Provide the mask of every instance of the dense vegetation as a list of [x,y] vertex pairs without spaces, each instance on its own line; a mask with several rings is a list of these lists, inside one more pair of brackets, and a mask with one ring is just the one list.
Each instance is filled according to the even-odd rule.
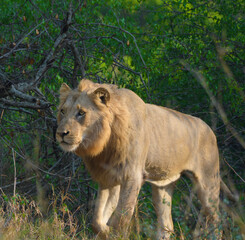
[[[55,141],[56,122],[55,118],[59,88],[62,82],[68,83],[71,87],[75,87],[81,78],[87,78],[97,82],[107,82],[131,89],[147,102],[166,106],[201,118],[211,126],[217,136],[221,158],[221,174],[232,190],[240,194],[240,202],[236,205],[232,205],[225,199],[221,205],[221,228],[224,232],[224,239],[245,239],[244,209],[245,175],[245,92],[245,2],[241,0],[210,1],[206,0],[174,0],[170,1],[158,0],[94,0],[88,1],[2,0],[0,7],[0,166],[1,208],[0,223],[3,238],[20,239],[60,239],[74,238],[81,239],[93,238],[89,224],[97,186],[91,180],[83,165],[82,160],[73,155],[61,152]],[[174,196],[173,213],[177,239],[190,239],[198,214],[199,204],[196,199],[190,192],[191,183],[184,178],[178,183]],[[155,217],[150,195],[150,188],[147,184],[142,190],[132,226],[132,239],[151,239],[154,232]]]

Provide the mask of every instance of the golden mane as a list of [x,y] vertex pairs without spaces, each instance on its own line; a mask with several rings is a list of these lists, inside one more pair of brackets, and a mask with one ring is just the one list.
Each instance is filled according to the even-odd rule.
[[119,88],[117,87],[119,86],[112,84],[103,84],[95,83],[87,79],[83,79],[83,81],[82,79],[78,85],[77,89],[81,92],[85,91],[90,92],[97,88],[104,88],[108,90],[112,90],[112,91]]
[[82,82],[81,80],[77,88],[80,92],[87,90],[87,89],[91,89],[95,88],[95,86],[96,84],[91,81],[87,79],[83,79]]
[[[76,148],[75,153],[83,158],[87,167],[91,173],[92,177],[97,181],[101,179],[108,181],[112,180],[107,177],[107,172],[111,167],[122,168],[125,162],[128,147],[129,135],[128,137],[129,131],[128,130],[130,126],[129,117],[129,112],[125,104],[123,97],[120,95],[120,91],[116,85],[110,84],[98,84],[86,79],[83,79],[75,90],[71,90],[66,84],[62,84],[60,91],[60,100],[59,111],[57,117],[59,122],[61,119],[61,110],[66,102],[70,101],[71,110],[78,104],[86,109],[93,105],[98,109],[96,118],[98,119],[94,122],[91,114],[86,123],[89,127],[86,131],[86,136],[80,145]],[[80,126],[75,121],[72,127],[74,129],[79,129]],[[115,178],[121,178],[122,176],[115,171]],[[100,161],[100,165],[96,164]],[[82,96],[81,100],[78,99]],[[89,110],[87,114],[89,116]]]

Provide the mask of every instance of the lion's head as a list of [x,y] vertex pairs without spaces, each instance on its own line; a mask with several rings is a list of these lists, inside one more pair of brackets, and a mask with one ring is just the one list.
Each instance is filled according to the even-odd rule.
[[109,140],[111,135],[111,127],[114,116],[111,110],[110,103],[111,94],[116,87],[114,85],[102,84],[97,84],[87,80],[82,80],[78,86],[78,88],[73,90],[69,88],[69,86],[63,83],[60,89],[60,103],[57,116],[58,126],[56,134],[56,137],[61,147],[65,151],[79,151],[79,155],[94,156],[98,155],[102,151]]

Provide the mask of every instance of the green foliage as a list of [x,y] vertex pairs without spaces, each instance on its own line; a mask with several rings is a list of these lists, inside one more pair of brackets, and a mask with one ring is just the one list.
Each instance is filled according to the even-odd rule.
[[[39,0],[33,1],[11,0],[2,0],[0,7],[0,57],[9,52],[21,41],[20,47],[6,59],[0,60],[0,74],[4,73],[13,83],[30,82],[35,78],[38,70],[49,53],[56,52],[55,58],[37,86],[47,101],[52,104],[50,110],[15,109],[3,111],[0,105],[0,131],[1,185],[11,194],[14,171],[13,148],[16,153],[17,179],[21,181],[17,186],[18,195],[13,199],[7,195],[2,195],[3,201],[7,203],[31,204],[21,197],[23,193],[32,194],[37,201],[44,192],[58,197],[57,203],[63,202],[54,212],[53,219],[49,219],[51,226],[57,219],[61,228],[65,222],[59,222],[60,218],[55,219],[56,213],[63,209],[65,215],[76,210],[79,206],[89,213],[91,209],[91,203],[96,193],[96,184],[89,182],[89,178],[80,160],[69,154],[62,156],[53,140],[53,130],[49,122],[54,118],[58,102],[58,94],[60,85],[65,82],[74,88],[83,75],[82,70],[76,66],[72,47],[66,42],[73,41],[80,54],[86,77],[94,81],[114,83],[132,90],[146,101],[168,107],[200,117],[212,126],[217,136],[221,155],[233,166],[235,173],[221,163],[222,175],[233,174],[235,185],[244,201],[244,184],[237,175],[244,179],[244,150],[229,131],[209,99],[206,91],[195,77],[184,67],[185,63],[202,74],[210,91],[223,107],[231,124],[237,131],[238,135],[244,138],[245,99],[244,95],[245,83],[244,79],[245,45],[245,2],[241,0],[213,1],[174,0],[170,1],[158,0],[91,0],[79,5],[79,1],[72,0],[75,11],[65,44],[58,50],[54,47],[55,40],[60,36],[70,1],[51,1]],[[176,191],[173,204],[173,213],[175,224],[175,229],[179,229],[176,238],[183,236],[188,240],[196,222],[197,215],[190,206],[186,209],[187,204],[182,191]],[[154,232],[156,216],[149,196],[151,191],[149,186],[144,186],[139,202],[139,216],[143,240]],[[224,214],[228,221],[221,228],[226,229],[230,239],[241,239],[240,231],[244,226],[244,212],[240,210],[239,220],[234,222]],[[24,229],[19,238],[25,238],[30,230],[39,234],[44,240],[46,235],[42,235],[40,226],[47,227],[47,222],[34,222]],[[78,200],[72,202],[67,199],[63,201],[59,191],[68,193]],[[49,232],[66,237],[66,229],[58,229],[58,233],[52,228]],[[186,197],[186,185],[180,184],[179,189],[183,189]],[[29,96],[36,96],[36,91],[28,91]],[[15,102],[22,101],[18,97]],[[53,234],[46,237],[52,238]],[[31,179],[22,183],[26,179]]]

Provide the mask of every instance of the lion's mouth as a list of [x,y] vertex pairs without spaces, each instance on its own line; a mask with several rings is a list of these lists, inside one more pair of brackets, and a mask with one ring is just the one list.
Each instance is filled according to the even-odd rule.
[[80,143],[81,142],[69,143],[65,141],[63,139],[60,143],[61,148],[65,151],[70,152],[75,151],[78,147]]
[[70,144],[66,142],[63,140],[62,139],[61,144],[68,145],[72,145],[74,144]]
[[80,140],[79,142],[69,143],[63,140],[59,143],[66,145],[71,145],[69,146],[75,145],[79,145],[80,144]]

